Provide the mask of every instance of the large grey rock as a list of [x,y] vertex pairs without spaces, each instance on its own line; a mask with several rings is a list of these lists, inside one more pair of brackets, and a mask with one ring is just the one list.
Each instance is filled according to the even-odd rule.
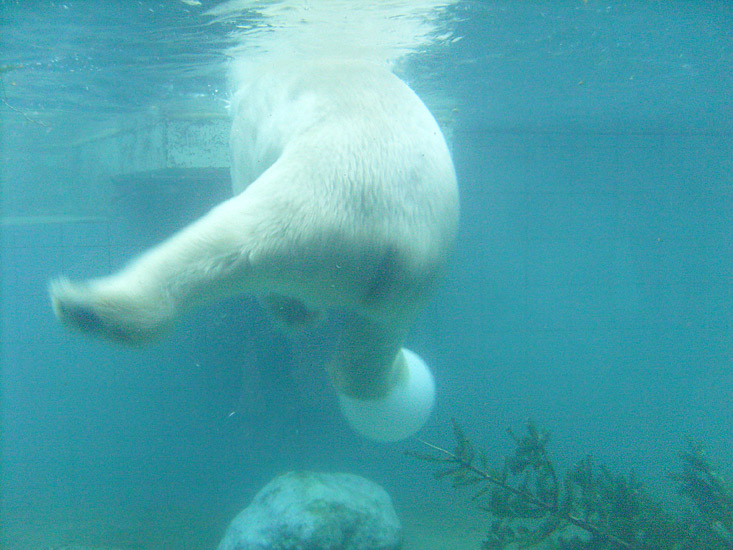
[[388,495],[381,487],[361,477],[349,474],[331,474],[304,472],[289,472],[268,483],[254,498],[251,504],[236,516],[227,530],[217,550],[395,550],[401,547],[401,526]]

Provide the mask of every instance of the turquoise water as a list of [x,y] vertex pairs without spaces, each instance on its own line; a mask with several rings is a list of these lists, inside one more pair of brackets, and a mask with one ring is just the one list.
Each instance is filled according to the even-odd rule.
[[[434,368],[438,386],[436,410],[421,437],[449,445],[451,416],[497,459],[511,448],[505,430],[532,418],[553,432],[552,454],[564,466],[588,454],[622,472],[632,468],[669,502],[675,491],[668,477],[688,436],[705,441],[711,457],[728,473],[733,462],[733,338],[733,105],[733,8],[726,2],[458,2],[445,17],[457,40],[439,44],[411,58],[399,71],[436,111],[450,137],[462,198],[462,226],[445,283],[417,322],[407,342]],[[4,97],[2,116],[2,548],[27,549],[80,545],[125,548],[213,548],[231,517],[272,477],[292,468],[359,473],[385,486],[407,518],[413,502],[466,518],[477,513],[463,502],[446,503],[428,468],[403,455],[416,441],[380,446],[357,437],[345,425],[319,364],[333,324],[327,323],[306,341],[292,341],[276,331],[254,298],[235,298],[194,312],[164,341],[141,349],[122,348],[67,332],[52,318],[45,281],[61,272],[77,278],[102,275],[208,209],[226,193],[226,171],[206,176],[203,186],[165,191],[164,186],[136,194],[105,179],[91,188],[88,175],[126,173],[121,161],[131,155],[121,135],[166,112],[204,113],[215,124],[226,117],[226,55],[233,25],[202,15],[208,4],[145,1],[135,2],[3,2],[0,63]]]

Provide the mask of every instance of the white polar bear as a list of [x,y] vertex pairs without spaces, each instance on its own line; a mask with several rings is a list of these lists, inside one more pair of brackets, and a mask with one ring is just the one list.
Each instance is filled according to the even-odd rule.
[[189,308],[229,295],[245,292],[263,296],[275,316],[290,327],[309,322],[323,310],[335,308],[348,312],[348,319],[326,371],[339,394],[342,411],[355,429],[376,440],[396,440],[413,434],[425,421],[433,405],[433,379],[420,357],[400,346],[411,323],[437,282],[456,235],[459,208],[456,179],[449,151],[437,123],[415,93],[385,67],[366,62],[334,59],[311,62],[274,63],[250,69],[245,83],[233,97],[232,177],[235,196],[109,277],[78,283],[61,278],[50,284],[54,312],[63,323],[85,332],[133,345],[159,337]]

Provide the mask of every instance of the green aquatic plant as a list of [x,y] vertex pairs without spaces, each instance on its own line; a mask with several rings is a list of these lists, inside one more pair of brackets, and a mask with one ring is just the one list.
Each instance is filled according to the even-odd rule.
[[505,459],[500,468],[492,467],[485,453],[476,450],[459,425],[453,420],[453,432],[456,443],[452,450],[419,440],[433,451],[429,454],[407,451],[413,457],[440,465],[434,477],[450,479],[454,488],[473,488],[472,498],[490,519],[482,550],[541,547],[557,550],[609,550],[626,548],[637,550],[732,550],[733,510],[730,493],[697,446],[682,454],[683,470],[673,478],[679,483],[681,493],[695,504],[697,512],[691,519],[675,517],[653,498],[634,474],[619,475],[602,466],[597,466],[589,455],[560,476],[548,453],[549,433],[530,420],[521,435],[507,430],[515,445],[514,453]]
[[[678,483],[678,492],[693,504],[695,514],[688,518],[690,530],[698,540],[704,544],[696,548],[708,548],[715,550],[733,549],[733,492],[730,487],[712,465],[708,459],[703,444],[689,439],[687,449],[680,453],[682,464],[682,471],[670,477]],[[691,549],[696,546],[686,546]]]

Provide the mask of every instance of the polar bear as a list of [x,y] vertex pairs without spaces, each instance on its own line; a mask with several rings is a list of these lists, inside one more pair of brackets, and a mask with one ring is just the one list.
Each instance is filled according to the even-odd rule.
[[293,329],[315,320],[322,311],[334,308],[346,312],[345,327],[326,368],[345,416],[356,430],[373,439],[387,441],[405,438],[421,427],[433,406],[433,379],[421,357],[401,346],[407,330],[435,286],[456,236],[459,210],[456,178],[449,150],[436,121],[416,94],[387,68],[370,62],[325,58],[317,61],[270,63],[249,69],[243,86],[233,95],[231,140],[233,197],[112,275],[80,283],[60,278],[51,283],[50,292],[54,313],[64,324],[90,334],[133,345],[161,337],[190,308],[236,293],[261,295],[275,317]]

